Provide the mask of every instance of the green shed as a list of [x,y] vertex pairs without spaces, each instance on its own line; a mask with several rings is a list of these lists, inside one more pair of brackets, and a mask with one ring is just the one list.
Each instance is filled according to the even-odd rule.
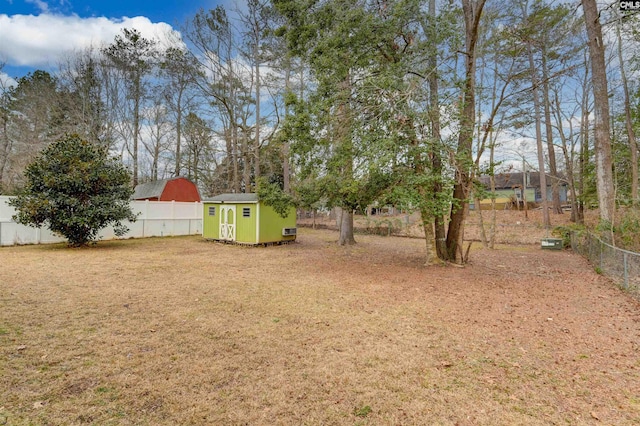
[[221,194],[212,198],[203,200],[203,238],[212,240],[256,245],[263,244],[290,242],[295,240],[297,231],[296,224],[296,208],[291,207],[288,215],[284,218],[277,213],[272,207],[266,205],[258,200],[257,194],[253,193],[239,194],[231,193],[229,194]]

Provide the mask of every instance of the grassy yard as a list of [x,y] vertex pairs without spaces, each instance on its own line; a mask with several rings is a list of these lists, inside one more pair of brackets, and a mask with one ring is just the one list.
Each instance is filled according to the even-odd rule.
[[359,244],[351,249],[335,246],[335,232],[302,229],[297,244],[260,248],[215,244],[196,237],[109,241],[84,249],[68,249],[61,245],[6,247],[0,250],[0,425],[457,425],[640,424],[640,305],[593,271],[584,259],[567,252],[542,251],[536,246],[506,247],[493,251],[473,249],[468,267],[422,266],[423,240],[358,235]]

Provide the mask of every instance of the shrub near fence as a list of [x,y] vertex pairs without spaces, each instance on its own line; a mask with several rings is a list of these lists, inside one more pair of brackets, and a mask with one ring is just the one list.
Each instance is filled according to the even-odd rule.
[[[202,235],[202,204],[198,202],[179,202],[131,201],[131,210],[139,216],[135,223],[123,222],[130,230],[123,238],[138,238],[158,236]],[[7,201],[12,197],[0,196],[0,246],[8,246],[22,244],[41,244],[62,242],[66,240],[54,234],[46,228],[39,228],[29,227],[15,223],[11,218],[16,213],[13,207],[8,206]],[[117,238],[114,233],[112,227],[107,227],[100,232],[101,239],[107,240]]]
[[640,253],[636,253],[618,248],[606,243],[596,236],[589,232],[583,231],[573,231],[571,234],[571,246],[573,251],[586,257],[598,272],[610,277],[616,281],[621,287],[630,292],[636,297],[640,297]]

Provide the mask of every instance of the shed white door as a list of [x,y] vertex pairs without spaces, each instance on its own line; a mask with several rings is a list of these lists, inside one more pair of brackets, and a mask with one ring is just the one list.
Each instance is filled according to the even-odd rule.
[[230,241],[235,241],[236,232],[235,223],[235,218],[236,210],[235,206],[224,206],[224,205],[220,207],[220,239]]

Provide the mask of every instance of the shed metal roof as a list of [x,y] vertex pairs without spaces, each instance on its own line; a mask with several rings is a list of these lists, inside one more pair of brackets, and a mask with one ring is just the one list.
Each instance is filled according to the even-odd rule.
[[253,193],[223,193],[225,194],[220,194],[211,198],[204,200],[204,202],[227,203],[255,203],[259,202],[257,194]]
[[134,190],[134,194],[132,196],[133,199],[140,200],[155,198],[159,198],[162,194],[168,181],[173,179],[163,179],[161,180],[153,181],[146,183],[137,185]]
[[[496,189],[509,189],[521,186],[523,181],[523,176],[522,172],[514,172],[510,173],[501,173],[494,175],[495,179]],[[529,172],[526,180],[528,188],[540,188],[540,172]],[[490,177],[485,175],[479,177],[480,182],[488,188],[490,185]],[[549,174],[545,174],[547,181],[547,186],[551,186],[555,179]],[[559,176],[558,182],[562,185],[566,185],[566,182],[563,176]]]

